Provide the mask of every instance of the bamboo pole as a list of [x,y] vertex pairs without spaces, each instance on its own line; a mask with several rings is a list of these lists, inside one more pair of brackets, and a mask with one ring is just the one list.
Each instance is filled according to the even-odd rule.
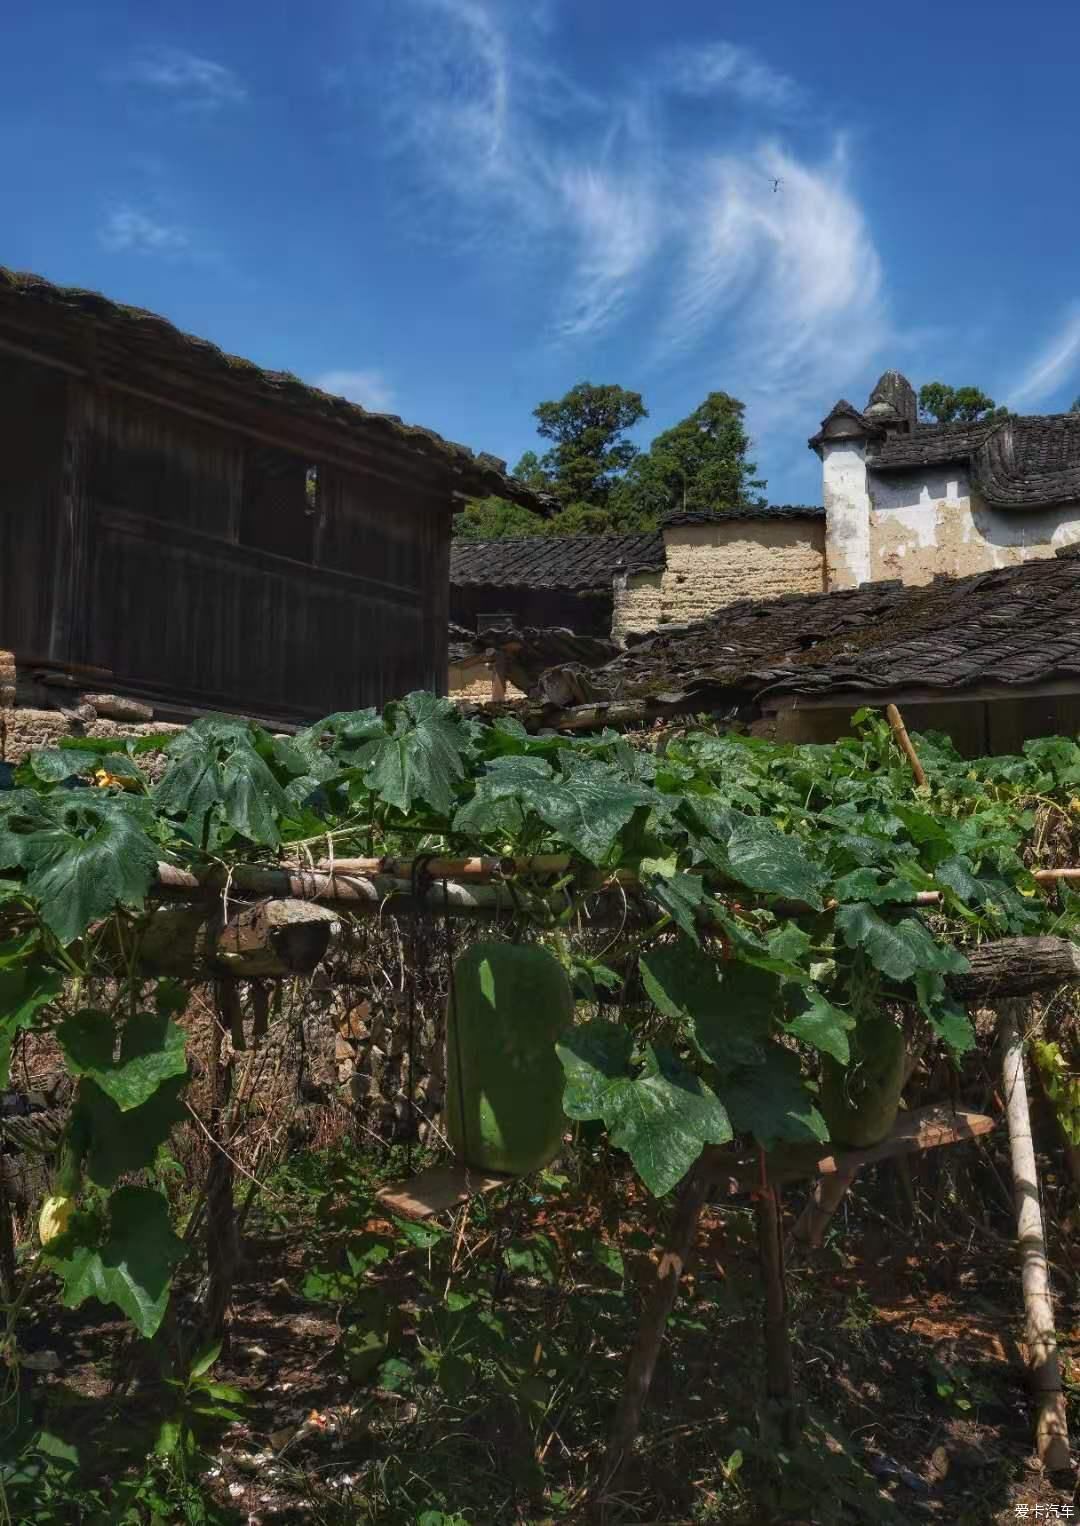
[[927,783],[927,776],[904,724],[900,711],[895,705],[890,703],[886,707],[886,717],[898,746],[905,755],[910,765],[917,785],[923,788]]
[[[320,872],[372,875],[381,874],[410,881],[415,870],[420,869],[430,879],[495,879],[516,874],[540,874],[563,873],[572,867],[572,855],[560,853],[506,858],[477,856],[459,857],[437,856],[413,858],[375,857],[319,858],[314,867]],[[306,866],[296,863],[281,866],[303,872]]]
[[1026,1319],[1029,1376],[1037,1404],[1036,1441],[1037,1457],[1047,1471],[1067,1470],[1071,1465],[1065,1399],[1062,1388],[1039,1194],[1038,1174],[1032,1136],[1024,1062],[1023,1038],[1018,1019],[1025,1005],[1014,999],[999,1003],[1003,1065],[1003,1083],[1011,1156]]

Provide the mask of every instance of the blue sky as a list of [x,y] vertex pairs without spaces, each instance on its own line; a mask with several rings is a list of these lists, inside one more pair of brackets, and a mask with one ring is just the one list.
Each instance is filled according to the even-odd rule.
[[188,5],[42,2],[8,21],[0,67],[0,261],[159,311],[190,332],[511,460],[535,443],[530,409],[584,378],[639,389],[650,411],[643,442],[720,388],[742,397],[772,501],[817,500],[820,473],[804,442],[838,395],[861,403],[879,371],[897,365],[915,381],[977,382],[1022,412],[1064,409],[1080,389],[1080,124],[1074,63],[1080,51],[1080,9],[1064,0],[1031,0],[1022,10],[962,0],[888,8],[799,0],[672,0],[646,6],[603,0],[324,0],[319,6],[190,0]]

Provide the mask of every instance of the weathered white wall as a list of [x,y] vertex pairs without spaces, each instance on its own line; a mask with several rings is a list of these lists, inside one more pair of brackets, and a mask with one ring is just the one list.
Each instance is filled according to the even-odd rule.
[[826,512],[825,552],[827,573],[827,585],[830,590],[855,587],[872,579],[870,512],[864,442],[857,439],[839,439],[822,444],[823,482],[823,500]]
[[612,633],[616,640],[630,631],[648,631],[668,623],[686,623],[707,617],[719,608],[742,599],[766,599],[793,592],[821,592],[824,588],[824,525],[821,519],[777,517],[773,519],[720,519],[705,524],[674,526],[663,530],[666,564],[664,571],[631,574],[616,582]]
[[1080,503],[1039,511],[1005,511],[988,507],[972,490],[965,474],[958,466],[880,477],[868,471],[870,579],[901,578],[906,584],[928,583],[936,573],[960,576],[1051,555],[1057,547],[1080,541]]

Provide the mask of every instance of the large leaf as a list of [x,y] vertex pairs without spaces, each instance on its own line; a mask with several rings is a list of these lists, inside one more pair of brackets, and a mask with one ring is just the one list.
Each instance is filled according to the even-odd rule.
[[289,803],[284,791],[267,764],[252,747],[238,747],[225,758],[221,771],[221,793],[225,818],[232,827],[253,843],[262,846],[275,846],[279,840],[278,819],[287,812]]
[[567,1094],[563,1108],[573,1117],[603,1119],[614,1145],[628,1152],[639,1174],[655,1196],[662,1196],[678,1183],[697,1159],[706,1144],[727,1142],[732,1136],[726,1112],[713,1092],[669,1051],[651,1046],[646,1049],[642,1069],[636,1074],[629,1068],[627,1031],[618,1025],[596,1022],[571,1031],[556,1047],[567,1076]]
[[768,822],[752,818],[744,818],[729,836],[720,861],[728,874],[752,890],[780,895],[804,902],[814,909],[821,909],[823,888],[827,881],[827,874],[823,867],[812,860],[803,845],[795,838],[778,830]]
[[455,789],[465,775],[465,761],[473,751],[472,735],[453,702],[422,692],[416,692],[386,708],[385,719],[389,729],[386,735],[364,743],[357,753],[357,761],[365,770],[365,784],[387,803],[407,814],[417,797],[440,814],[449,814],[453,808]]
[[186,1073],[185,1032],[165,1014],[151,1013],[138,1014],[128,1020],[123,1031],[119,1057],[114,1059],[115,1028],[107,1013],[85,1008],[64,1021],[57,1030],[56,1035],[73,1073],[91,1078],[124,1112],[139,1107],[154,1095],[165,1080]]
[[30,965],[14,965],[6,968],[0,968],[0,1090],[8,1086],[11,1051],[17,1031],[31,1027],[37,1013],[56,999],[62,993],[63,983],[58,974]]
[[828,1138],[828,1127],[803,1083],[798,1056],[774,1043],[767,1049],[763,1063],[739,1072],[720,1086],[719,1093],[738,1132],[752,1134],[766,1150],[781,1142],[825,1142]]
[[123,1175],[151,1166],[160,1146],[166,1142],[173,1128],[188,1115],[180,1097],[186,1082],[184,1076],[174,1076],[163,1082],[147,1102],[124,1111],[88,1077],[81,1081],[73,1121],[88,1146],[84,1166],[87,1177],[97,1186],[110,1189]]
[[602,1119],[604,1099],[611,1084],[631,1074],[632,1035],[623,1025],[602,1020],[596,1020],[576,1026],[555,1047],[565,1073],[563,1109],[567,1116],[577,1122]]
[[157,1191],[127,1185],[113,1193],[109,1201],[109,1223],[106,1233],[97,1242],[70,1247],[70,1237],[64,1236],[65,1255],[48,1260],[63,1284],[63,1301],[66,1307],[77,1308],[89,1297],[120,1308],[146,1339],[154,1335],[160,1326],[167,1305],[172,1274],[185,1249],[171,1228],[167,1202]]
[[843,1065],[847,1065],[850,1058],[850,1047],[847,1035],[855,1026],[855,1019],[846,1012],[830,1003],[818,989],[809,988],[805,991],[806,1009],[788,1022],[786,1028],[789,1033],[819,1051],[830,1055]]
[[57,749],[44,748],[32,750],[28,760],[31,773],[39,780],[46,783],[59,783],[73,777],[90,775],[100,764],[99,755],[92,749]]
[[893,902],[912,902],[915,898],[916,892],[914,886],[907,882],[892,876],[883,880],[879,872],[869,867],[859,867],[835,880],[832,887],[833,894],[840,901],[863,901],[874,904],[881,904]]
[[494,758],[477,780],[473,797],[458,810],[453,823],[454,833],[472,833],[482,837],[491,833],[499,833],[509,837],[517,836],[524,828],[527,808],[523,803],[524,795],[540,781],[550,781],[553,775],[550,765],[541,757],[509,755]]
[[912,980],[919,971],[943,974],[965,972],[968,967],[966,959],[948,946],[938,944],[922,921],[915,916],[909,916],[895,922],[887,921],[867,903],[853,903],[838,908],[835,917],[836,925],[848,946],[864,948],[872,964],[892,979],[901,982]]
[[521,797],[555,832],[565,843],[594,864],[602,864],[608,857],[622,828],[628,824],[638,807],[654,805],[657,798],[653,791],[626,778],[608,764],[563,754],[563,773],[548,785],[537,784],[527,788]]
[[146,830],[150,820],[143,800],[105,795],[98,791],[78,790],[52,794],[38,801],[35,809],[7,811],[0,821],[0,863],[24,866],[28,891],[41,903],[43,918],[64,944],[76,939],[92,920],[106,916],[118,904],[140,907],[156,873],[157,851]]
[[250,723],[200,720],[177,735],[167,750],[169,765],[152,793],[159,811],[178,820],[195,843],[216,840],[216,822],[220,821],[258,845],[273,846],[279,842],[278,818],[286,812],[289,803],[280,782],[258,749],[261,744],[273,756],[272,743]]
[[682,938],[676,943],[655,947],[638,958],[643,983],[650,998],[664,1015],[684,1021],[700,1055],[723,1071],[755,1062],[768,1035],[778,1002],[779,982],[775,976],[736,961],[720,966],[717,956]]
[[566,749],[561,756],[563,771],[557,775],[542,757],[512,756],[495,759],[478,782],[474,799],[461,808],[454,821],[454,831],[520,831],[527,812],[548,826],[554,835],[591,862],[601,864],[608,858],[620,833],[639,808],[653,805],[657,798],[651,790],[626,778],[620,771],[603,762],[581,758]]
[[[701,875],[675,872],[650,875],[646,873],[644,879],[648,892],[668,913],[679,928],[694,941],[698,942],[697,913],[708,900],[708,892]],[[643,862],[642,871],[647,868]]]

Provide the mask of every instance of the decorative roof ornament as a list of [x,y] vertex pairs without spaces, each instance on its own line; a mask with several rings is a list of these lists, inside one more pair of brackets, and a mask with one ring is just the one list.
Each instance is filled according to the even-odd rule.
[[865,413],[866,418],[886,429],[909,431],[915,428],[918,418],[918,403],[915,391],[908,379],[897,370],[888,370],[882,374],[871,393]]
[[839,399],[822,422],[819,431],[808,440],[808,447],[818,452],[824,442],[845,439],[862,439],[877,438],[882,435],[881,423],[870,418],[846,399]]

